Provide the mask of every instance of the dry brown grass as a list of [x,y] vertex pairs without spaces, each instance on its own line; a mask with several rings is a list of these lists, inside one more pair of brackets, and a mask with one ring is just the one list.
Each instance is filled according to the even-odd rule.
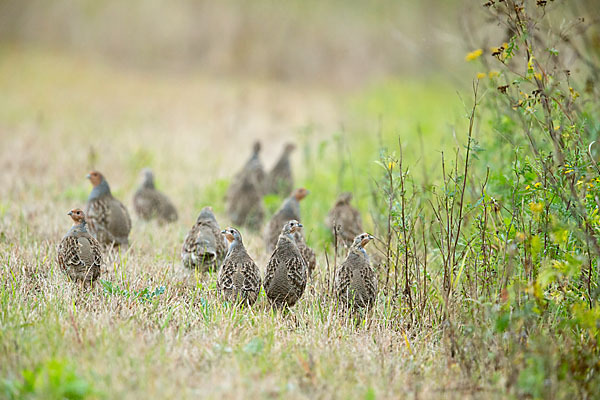
[[[315,89],[193,78],[187,80],[125,73],[90,64],[82,60],[36,52],[3,51],[9,61],[0,65],[0,84],[4,94],[0,100],[1,159],[0,178],[0,251],[2,274],[0,289],[0,370],[6,382],[21,382],[22,374],[54,359],[75,370],[80,378],[93,384],[92,397],[109,398],[225,398],[270,397],[303,398],[396,398],[411,394],[432,397],[454,395],[462,398],[463,389],[451,366],[439,361],[438,332],[416,333],[403,331],[397,311],[381,296],[376,310],[359,325],[339,314],[327,291],[326,261],[322,250],[318,249],[320,272],[310,284],[305,295],[289,315],[272,315],[263,294],[253,309],[240,309],[219,303],[215,295],[215,276],[191,274],[180,267],[179,250],[184,236],[196,217],[207,187],[218,178],[229,176],[246,157],[249,143],[258,136],[266,141],[265,159],[269,164],[280,150],[278,145],[309,121],[324,131],[335,123],[337,106],[335,97]],[[67,281],[56,265],[56,245],[70,224],[65,211],[84,204],[89,188],[84,176],[92,163],[106,175],[116,195],[129,205],[139,169],[148,162],[155,168],[160,187],[170,195],[179,208],[180,220],[168,227],[134,220],[130,250],[109,259],[101,279],[132,292],[164,286],[164,292],[147,302],[122,294],[106,294],[101,283],[86,291]],[[262,270],[267,261],[260,235],[244,232],[245,243]],[[49,389],[37,387],[37,397],[51,396]],[[223,215],[218,215],[223,226],[229,222]]]

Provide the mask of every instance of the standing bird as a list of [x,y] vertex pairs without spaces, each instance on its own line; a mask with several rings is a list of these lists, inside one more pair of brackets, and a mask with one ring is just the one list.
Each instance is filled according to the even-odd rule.
[[128,212],[124,205],[118,200],[112,196],[108,183],[100,172],[96,171],[92,171],[87,176],[94,187],[88,198],[85,214],[86,214],[89,231],[102,245],[128,245],[128,238],[131,228],[131,220]]
[[335,286],[337,295],[341,303],[347,307],[352,306],[356,309],[368,307],[372,307],[375,303],[377,292],[377,277],[370,265],[369,258],[364,248],[374,237],[366,232],[356,236],[345,260],[336,271],[335,278]]
[[333,234],[337,236],[339,240],[349,247],[353,242],[354,238],[362,232],[362,219],[359,211],[349,204],[353,197],[352,193],[348,192],[343,192],[337,199],[334,206],[329,212],[326,220],[326,224]]
[[302,226],[297,220],[291,220],[285,224],[278,239],[276,248],[273,252],[267,265],[263,285],[267,297],[275,307],[281,308],[293,306],[301,297],[305,289],[307,281],[307,266],[292,235]]
[[267,253],[270,253],[274,248],[277,243],[281,229],[281,227],[291,220],[296,220],[300,221],[300,201],[304,199],[310,192],[304,188],[299,188],[294,190],[290,196],[283,202],[281,207],[273,216],[265,228],[264,233],[264,237]]
[[287,195],[293,188],[294,184],[290,161],[290,155],[295,148],[294,143],[286,143],[279,159],[267,176],[267,189],[268,193],[274,193],[280,195]]
[[298,229],[293,235],[295,241],[301,254],[307,265],[307,269],[308,277],[311,277],[313,272],[316,267],[316,256],[314,250],[308,246],[304,237],[301,229]]
[[247,175],[251,180],[255,182],[258,187],[260,192],[263,193],[266,178],[266,174],[260,158],[261,143],[257,140],[253,145],[252,155],[251,156],[246,163],[243,169],[240,173]]
[[262,198],[265,188],[265,173],[259,155],[261,147],[260,142],[256,141],[254,145],[252,155],[241,170],[234,177],[227,191],[225,199],[227,214],[236,225],[246,226],[252,229],[258,229],[262,223],[264,216],[264,210],[262,202]]
[[261,286],[261,278],[259,269],[256,264],[247,252],[244,246],[240,232],[236,229],[231,227],[221,231],[229,243],[229,248],[227,254],[219,271],[217,281],[217,289],[220,294],[225,300],[235,302],[244,302],[245,304],[252,305],[256,302]]
[[57,255],[58,263],[61,268],[71,280],[86,283],[90,283],[96,280],[100,276],[102,261],[102,253],[100,244],[87,230],[85,216],[84,212],[77,208],[70,211],[68,214],[73,221],[73,226],[62,239],[58,247]]
[[262,193],[259,187],[250,176],[244,176],[241,180],[234,184],[236,187],[231,187],[226,200],[226,207],[227,213],[234,224],[244,226],[254,230],[259,229],[264,219],[264,209],[262,201]]
[[177,212],[173,204],[166,195],[160,192],[155,188],[153,172],[148,168],[142,169],[142,184],[135,193],[133,198],[134,210],[139,217],[144,220],[149,220],[156,218],[161,222],[172,222],[176,221],[178,217]]
[[185,267],[190,269],[199,268],[203,270],[211,270],[216,269],[226,252],[227,248],[214,214],[212,208],[207,206],[202,209],[195,224],[188,233],[184,241],[181,254],[182,262]]

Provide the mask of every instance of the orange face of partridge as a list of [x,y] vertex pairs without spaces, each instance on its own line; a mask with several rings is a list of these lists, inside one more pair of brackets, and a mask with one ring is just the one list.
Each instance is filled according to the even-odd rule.
[[362,247],[366,246],[369,242],[375,238],[375,237],[367,233],[363,233],[361,236],[361,245]]
[[305,188],[297,188],[293,193],[293,195],[297,201],[300,201],[306,197],[310,192]]
[[92,171],[85,177],[90,180],[90,181],[94,187],[98,186],[102,181],[103,178],[101,173],[97,171]]
[[75,208],[70,211],[67,215],[71,216],[72,219],[75,225],[77,225],[81,223],[85,220],[85,216],[83,211],[79,208]]
[[240,237],[239,232],[238,232],[234,229],[230,227],[222,231],[221,232],[227,240],[230,244],[231,243],[235,240],[236,240],[236,236]]

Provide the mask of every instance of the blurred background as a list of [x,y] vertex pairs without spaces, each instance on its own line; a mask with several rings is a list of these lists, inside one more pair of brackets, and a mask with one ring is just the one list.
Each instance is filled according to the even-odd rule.
[[424,0],[419,2],[383,0],[371,2],[332,0],[323,2],[294,0],[285,2],[262,0],[250,2],[227,0],[217,2],[184,0],[173,2],[158,0],[124,2],[113,0],[44,1],[40,0],[17,1],[0,1],[0,34],[4,41],[54,50],[74,52],[98,62],[107,62],[125,69],[137,69],[172,74],[207,73],[222,77],[239,76],[262,79],[355,87],[377,78],[402,74],[425,76],[439,73],[441,68],[452,70],[463,58],[457,48],[462,42],[459,31],[460,17],[469,7],[469,2]]

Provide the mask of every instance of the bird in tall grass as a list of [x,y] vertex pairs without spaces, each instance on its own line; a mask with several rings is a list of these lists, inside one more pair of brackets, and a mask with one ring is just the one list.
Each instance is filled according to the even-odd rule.
[[285,225],[288,221],[293,220],[301,221],[300,214],[300,203],[310,192],[304,188],[298,188],[293,191],[289,197],[285,199],[278,211],[274,214],[269,222],[266,226],[264,232],[264,239],[267,253],[270,253],[274,248],[278,240],[281,231],[281,227]]
[[259,156],[261,148],[260,142],[256,141],[254,145],[251,157],[246,162],[241,170],[234,176],[225,196],[226,212],[234,224],[241,226],[246,226],[252,229],[258,229],[261,225],[264,218],[264,211],[262,200],[265,188],[265,173]]
[[313,272],[316,267],[316,255],[313,249],[309,247],[303,233],[302,228],[293,233],[293,237],[300,252],[307,265],[307,271],[308,277],[311,277]]
[[68,213],[73,222],[72,227],[62,239],[58,246],[57,257],[58,263],[60,267],[67,275],[72,280],[77,282],[90,283],[94,282],[100,275],[101,271],[101,266],[103,262],[101,245],[88,231],[84,212],[80,208],[75,208]]
[[216,269],[219,264],[225,255],[227,247],[212,208],[207,206],[203,208],[199,214],[195,223],[186,236],[183,243],[181,255],[183,265],[187,268],[193,269],[197,268],[203,271]]
[[156,218],[160,222],[172,222],[176,221],[178,217],[177,212],[173,204],[167,196],[156,189],[154,181],[154,173],[148,168],[142,169],[142,180],[141,185],[134,194],[133,200],[134,210],[140,219],[149,220]]
[[293,143],[285,143],[281,156],[276,163],[267,176],[267,189],[268,193],[273,193],[284,196],[291,192],[294,186],[294,182],[291,168],[290,155],[296,147]]
[[307,266],[292,235],[303,226],[297,220],[291,220],[284,225],[279,236],[276,246],[267,264],[263,285],[267,298],[270,300],[271,304],[277,308],[291,307],[299,300],[304,292],[307,281]]
[[236,228],[229,227],[221,232],[229,243],[229,247],[226,255],[218,274],[217,283],[217,289],[219,293],[225,300],[235,302],[242,302],[248,305],[252,305],[256,302],[261,286],[261,278],[259,269],[254,261],[245,249],[240,232]]
[[362,223],[362,219],[359,211],[354,207],[350,203],[353,197],[352,193],[349,192],[345,192],[340,194],[331,210],[330,210],[326,219],[326,224],[339,241],[347,246],[351,246],[355,237],[363,232]]
[[128,238],[131,228],[131,220],[128,212],[125,206],[117,199],[113,197],[108,183],[102,174],[97,171],[92,171],[87,176],[93,186],[93,188],[88,198],[85,212],[89,232],[103,245],[128,245]]
[[335,287],[338,298],[344,306],[359,309],[374,306],[377,295],[377,288],[378,284],[377,277],[371,266],[368,255],[364,247],[375,238],[366,232],[356,236],[346,258],[336,271],[335,276]]

